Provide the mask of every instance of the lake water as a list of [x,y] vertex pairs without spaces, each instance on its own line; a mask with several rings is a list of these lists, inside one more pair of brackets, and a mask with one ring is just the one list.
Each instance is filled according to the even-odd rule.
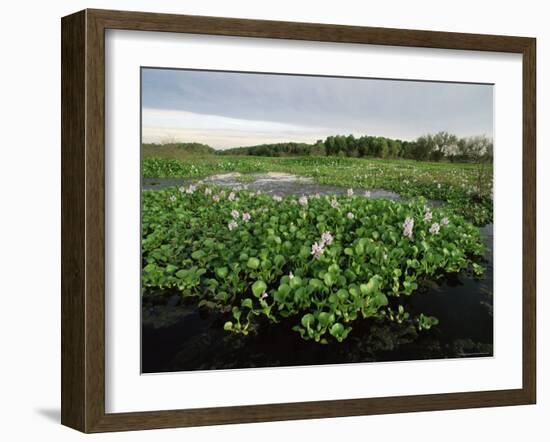
[[[270,172],[268,173],[252,174],[242,175],[239,173],[231,173],[215,175],[201,180],[204,184],[211,184],[229,187],[237,187],[257,191],[261,191],[267,194],[283,196],[288,195],[304,195],[308,196],[318,194],[322,195],[329,194],[345,194],[348,188],[345,188],[315,183],[312,178],[283,173]],[[197,180],[184,179],[180,178],[144,178],[142,185],[143,190],[152,190],[166,188],[166,187],[183,186],[197,182]],[[402,199],[399,194],[387,190],[379,189],[365,189],[355,188],[354,190],[358,195],[362,195],[366,190],[369,190],[371,198],[384,198],[396,200]]]
[[[206,309],[198,309],[195,304],[182,303],[178,295],[167,296],[164,302],[157,305],[142,304],[142,373],[178,371],[328,364],[493,356],[493,224],[480,228],[486,248],[486,273],[480,278],[464,272],[457,275],[449,275],[436,282],[425,282],[416,293],[402,301],[407,311],[432,315],[439,319],[439,325],[419,334],[411,324],[397,324],[366,320],[353,325],[353,330],[344,342],[324,345],[302,340],[298,333],[291,330],[292,322],[273,324],[262,322],[258,334],[245,337],[231,334],[223,331],[224,316]],[[280,195],[294,194],[299,195],[344,193],[347,189],[316,184],[311,179],[283,174],[255,174],[253,182],[242,182],[237,174],[227,174],[212,177],[203,181],[232,187],[239,186]],[[187,184],[190,180],[172,179],[144,180],[144,188],[152,189]],[[371,197],[399,199],[396,193],[370,189]],[[354,189],[359,194],[365,189]]]

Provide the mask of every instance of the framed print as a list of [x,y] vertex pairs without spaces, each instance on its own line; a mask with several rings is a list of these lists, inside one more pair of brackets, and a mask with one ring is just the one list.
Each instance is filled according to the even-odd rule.
[[84,432],[96,432],[529,404],[536,401],[535,306],[535,181],[535,40],[531,38],[98,10],[87,10],[62,18],[62,423]]

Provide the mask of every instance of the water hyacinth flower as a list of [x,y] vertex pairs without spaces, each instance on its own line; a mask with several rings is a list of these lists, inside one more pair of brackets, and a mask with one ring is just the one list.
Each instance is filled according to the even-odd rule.
[[278,196],[279,195],[274,195],[273,198],[273,200],[277,202],[281,202],[282,201],[282,197]]
[[449,220],[448,217],[444,217],[441,221],[440,224],[443,225],[447,225],[449,224]]
[[246,222],[250,221],[251,217],[250,213],[247,212],[242,214],[242,219],[245,223]]
[[263,300],[265,300],[268,296],[269,295],[265,292],[261,295],[260,299]]
[[187,189],[183,186],[181,186],[178,188],[179,192],[184,193],[186,190]]
[[234,209],[231,212],[231,216],[235,219],[237,219],[238,218],[240,214],[238,213],[240,212]]
[[428,231],[433,235],[439,234],[440,226],[438,223],[433,223]]
[[352,188],[348,188],[350,189],[347,189],[347,196],[350,197],[354,195],[354,192]]
[[322,196],[318,193],[317,192],[314,196],[315,199],[320,199],[321,197]]
[[430,221],[432,218],[432,212],[428,209],[430,208],[426,209],[426,211],[424,215],[424,221]]
[[196,188],[196,186],[191,184],[190,184],[188,188],[186,189],[186,193],[189,194],[193,194],[195,192]]
[[437,186],[438,189],[441,189],[441,183],[438,183]]
[[324,251],[324,245],[322,242],[320,243],[315,242],[312,246],[311,249],[311,254],[316,258],[318,258],[322,255]]
[[354,214],[352,212],[348,212],[347,215],[346,215],[349,220],[353,220],[354,218]]
[[409,217],[407,217],[404,222],[403,225],[403,234],[405,237],[412,238],[413,229],[414,225],[414,219]]
[[308,204],[308,200],[306,196],[303,195],[299,198],[298,203],[303,206],[304,206]]
[[324,232],[321,237],[321,243],[324,245],[331,245],[333,241],[333,237],[331,233],[329,232]]
[[171,202],[175,202],[176,201],[176,197],[175,195],[171,195],[169,198],[169,199]]
[[371,192],[367,190],[367,191],[364,192],[364,196],[367,198],[370,198],[371,196]]
[[290,271],[288,277],[290,278],[288,279],[293,279],[294,277],[294,276],[292,272],[293,271]]
[[220,201],[220,196],[218,195],[214,195],[212,198],[215,203],[216,201],[216,203]]
[[331,201],[331,203],[330,203],[332,208],[336,208],[338,207],[338,203],[336,199],[334,197]]
[[228,197],[229,202],[230,201],[234,201],[235,199],[235,192],[231,191]]
[[212,189],[208,188],[205,188],[204,193],[204,194],[208,196],[212,194]]
[[238,225],[233,219],[232,221],[228,223],[228,227],[230,231],[231,231],[238,227]]

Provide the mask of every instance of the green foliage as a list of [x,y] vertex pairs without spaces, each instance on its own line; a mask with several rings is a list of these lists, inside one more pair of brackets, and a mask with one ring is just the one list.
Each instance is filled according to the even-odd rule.
[[391,190],[405,197],[423,196],[429,199],[444,201],[454,212],[463,216],[477,225],[483,225],[492,221],[493,206],[492,195],[492,165],[486,164],[481,165],[460,163],[447,163],[419,162],[404,160],[379,160],[351,158],[323,157],[298,157],[276,158],[236,156],[212,156],[205,158],[195,158],[191,161],[180,161],[172,159],[148,158],[144,160],[142,172],[144,177],[171,177],[198,178],[218,173],[237,172],[244,173],[277,171],[312,177],[315,181],[324,184],[357,188]]
[[[288,197],[279,202],[270,197],[243,190],[234,192],[236,198],[229,200],[227,190],[210,186],[211,194],[202,185],[189,193],[173,188],[157,191],[144,191],[142,198],[142,280],[145,296],[159,289],[178,290],[183,297],[197,298],[199,304],[222,312],[227,316],[223,328],[229,332],[247,334],[255,329],[260,320],[276,322],[286,318],[303,338],[325,343],[331,340],[344,341],[357,321],[374,318],[398,322],[410,319],[401,301],[415,291],[424,278],[435,279],[446,273],[472,268],[477,272],[482,271],[481,260],[484,250],[478,229],[448,209],[432,209],[432,220],[424,221],[425,199],[418,199],[405,203],[354,196],[337,196],[338,207],[332,208],[329,197],[309,198],[306,205],[299,204],[295,198]],[[438,320],[422,314],[413,319],[419,330],[430,329]],[[403,221],[409,217],[415,219],[412,238],[403,235]],[[436,235],[429,232],[431,222],[441,222],[445,217],[450,221]],[[322,244],[322,251],[317,255],[312,254],[313,243]],[[353,220],[345,216],[349,211],[354,214]],[[243,218],[242,214],[250,214],[250,219]]]

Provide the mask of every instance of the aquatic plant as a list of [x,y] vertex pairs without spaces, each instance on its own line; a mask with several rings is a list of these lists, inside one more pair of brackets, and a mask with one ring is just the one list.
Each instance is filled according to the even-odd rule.
[[356,322],[371,319],[402,321],[406,317],[413,321],[419,330],[430,329],[438,320],[422,313],[414,317],[403,308],[403,300],[416,291],[424,279],[436,279],[445,274],[470,269],[476,273],[483,273],[482,258],[484,251],[479,229],[448,208],[431,208],[432,218],[442,223],[425,220],[425,199],[420,198],[407,202],[343,196],[310,199],[302,206],[293,197],[277,198],[244,190],[234,190],[232,199],[221,197],[216,203],[212,196],[223,195],[223,189],[199,184],[192,193],[180,192],[175,187],[157,191],[144,191],[142,199],[142,274],[143,296],[152,296],[159,291],[175,291],[183,297],[196,299],[199,305],[220,311],[226,315],[224,329],[233,333],[249,334],[264,320],[278,323],[285,317],[293,322],[293,329],[304,338],[324,343],[330,340],[344,341]]

